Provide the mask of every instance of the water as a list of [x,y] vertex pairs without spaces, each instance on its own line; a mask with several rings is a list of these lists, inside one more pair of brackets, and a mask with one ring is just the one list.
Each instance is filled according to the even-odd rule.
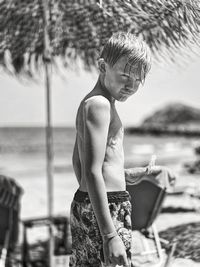
[[[21,213],[23,218],[30,217],[41,216],[47,214],[47,189],[46,166],[46,153],[45,132],[44,128],[16,128],[12,127],[10,128],[0,128],[0,173],[14,178],[24,189],[24,193],[22,199],[22,208]],[[174,137],[160,137],[136,135],[125,135],[124,141],[125,159],[125,167],[142,166],[147,164],[152,154],[157,154],[157,164],[167,165],[179,172],[185,161],[192,160],[195,158],[194,151],[194,147],[198,140],[194,138]],[[71,199],[78,185],[73,172],[71,161],[75,135],[75,130],[72,128],[56,128],[53,130],[54,142],[54,214],[65,214],[69,212]]]
[[[43,169],[45,164],[46,150],[45,132],[44,128],[34,127],[27,127],[18,128],[0,128],[0,154],[1,158],[0,171],[11,172],[16,171],[16,176],[19,171],[20,173],[32,170],[33,172],[38,171]],[[53,130],[54,142],[54,148],[55,158],[58,163],[55,167],[58,172],[63,168],[67,171],[72,171],[71,160],[71,156],[73,148],[75,130],[71,128],[57,128]],[[63,166],[59,165],[60,160],[64,160]],[[31,167],[26,165],[31,161]],[[2,160],[4,160],[4,164],[2,164]],[[32,169],[27,168],[29,167]]]

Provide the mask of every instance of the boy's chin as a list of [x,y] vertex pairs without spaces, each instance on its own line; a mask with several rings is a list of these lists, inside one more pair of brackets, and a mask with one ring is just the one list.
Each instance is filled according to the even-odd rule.
[[120,102],[124,102],[129,98],[126,96],[122,96],[117,100]]

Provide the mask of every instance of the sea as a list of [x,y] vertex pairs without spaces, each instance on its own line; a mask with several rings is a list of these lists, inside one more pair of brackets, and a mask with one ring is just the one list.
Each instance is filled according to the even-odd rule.
[[[48,213],[47,202],[47,186],[48,184],[46,172],[46,139],[45,128],[39,127],[0,127],[0,174],[14,178],[17,183],[22,187],[24,192],[21,199],[22,203],[21,214],[22,218],[27,218],[44,215]],[[167,166],[178,172],[183,171],[183,167],[185,163],[195,160],[195,156],[194,150],[195,146],[199,145],[199,141],[197,138],[174,136],[159,136],[131,134],[125,134],[124,141],[125,163],[125,167],[130,167],[143,166],[147,165],[153,153],[157,156],[157,164]],[[54,170],[53,185],[53,201],[54,205],[53,209],[55,214],[64,214],[69,213],[71,200],[78,186],[73,170],[71,158],[75,139],[75,129],[68,127],[55,127],[53,131]]]

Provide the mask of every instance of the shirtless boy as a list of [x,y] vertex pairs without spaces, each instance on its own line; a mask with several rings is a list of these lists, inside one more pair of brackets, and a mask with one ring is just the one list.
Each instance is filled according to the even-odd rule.
[[[140,85],[144,80],[150,68],[151,62],[149,50],[144,42],[138,40],[133,34],[120,32],[113,35],[104,46],[98,62],[99,70],[100,74],[97,82],[93,89],[82,101],[77,112],[76,125],[77,132],[73,156],[73,164],[75,173],[79,184],[79,188],[75,194],[71,207],[72,252],[70,260],[70,267],[85,267],[114,266],[118,265],[125,266],[130,266],[131,250],[131,218],[130,220],[131,208],[128,192],[126,192],[126,183],[133,183],[149,172],[149,169],[144,167],[124,170],[123,133],[123,127],[115,106],[115,101],[125,101],[132,95],[137,92]],[[157,169],[152,171],[160,171],[158,167]]]

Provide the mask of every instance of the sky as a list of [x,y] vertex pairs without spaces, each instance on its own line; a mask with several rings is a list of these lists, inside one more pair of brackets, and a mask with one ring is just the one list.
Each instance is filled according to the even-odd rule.
[[[196,107],[200,107],[200,49],[198,49],[199,56],[193,55],[185,61],[181,59],[181,64],[173,63],[169,64],[164,61],[160,63],[154,63],[144,85],[140,88],[136,94],[132,96],[125,102],[116,104],[121,119],[124,126],[134,126],[140,124],[144,118],[150,115],[156,110],[161,108],[170,103],[184,103]],[[37,78],[37,81],[33,82],[23,80],[19,80],[1,71],[0,74],[0,127],[9,126],[45,126],[46,122],[46,110],[45,89],[42,75]],[[51,108],[52,114],[52,124],[55,126],[74,126],[76,111],[81,100],[94,86],[98,76],[98,72],[89,73],[81,69],[72,71],[62,68],[59,74],[53,73],[52,78]]]

